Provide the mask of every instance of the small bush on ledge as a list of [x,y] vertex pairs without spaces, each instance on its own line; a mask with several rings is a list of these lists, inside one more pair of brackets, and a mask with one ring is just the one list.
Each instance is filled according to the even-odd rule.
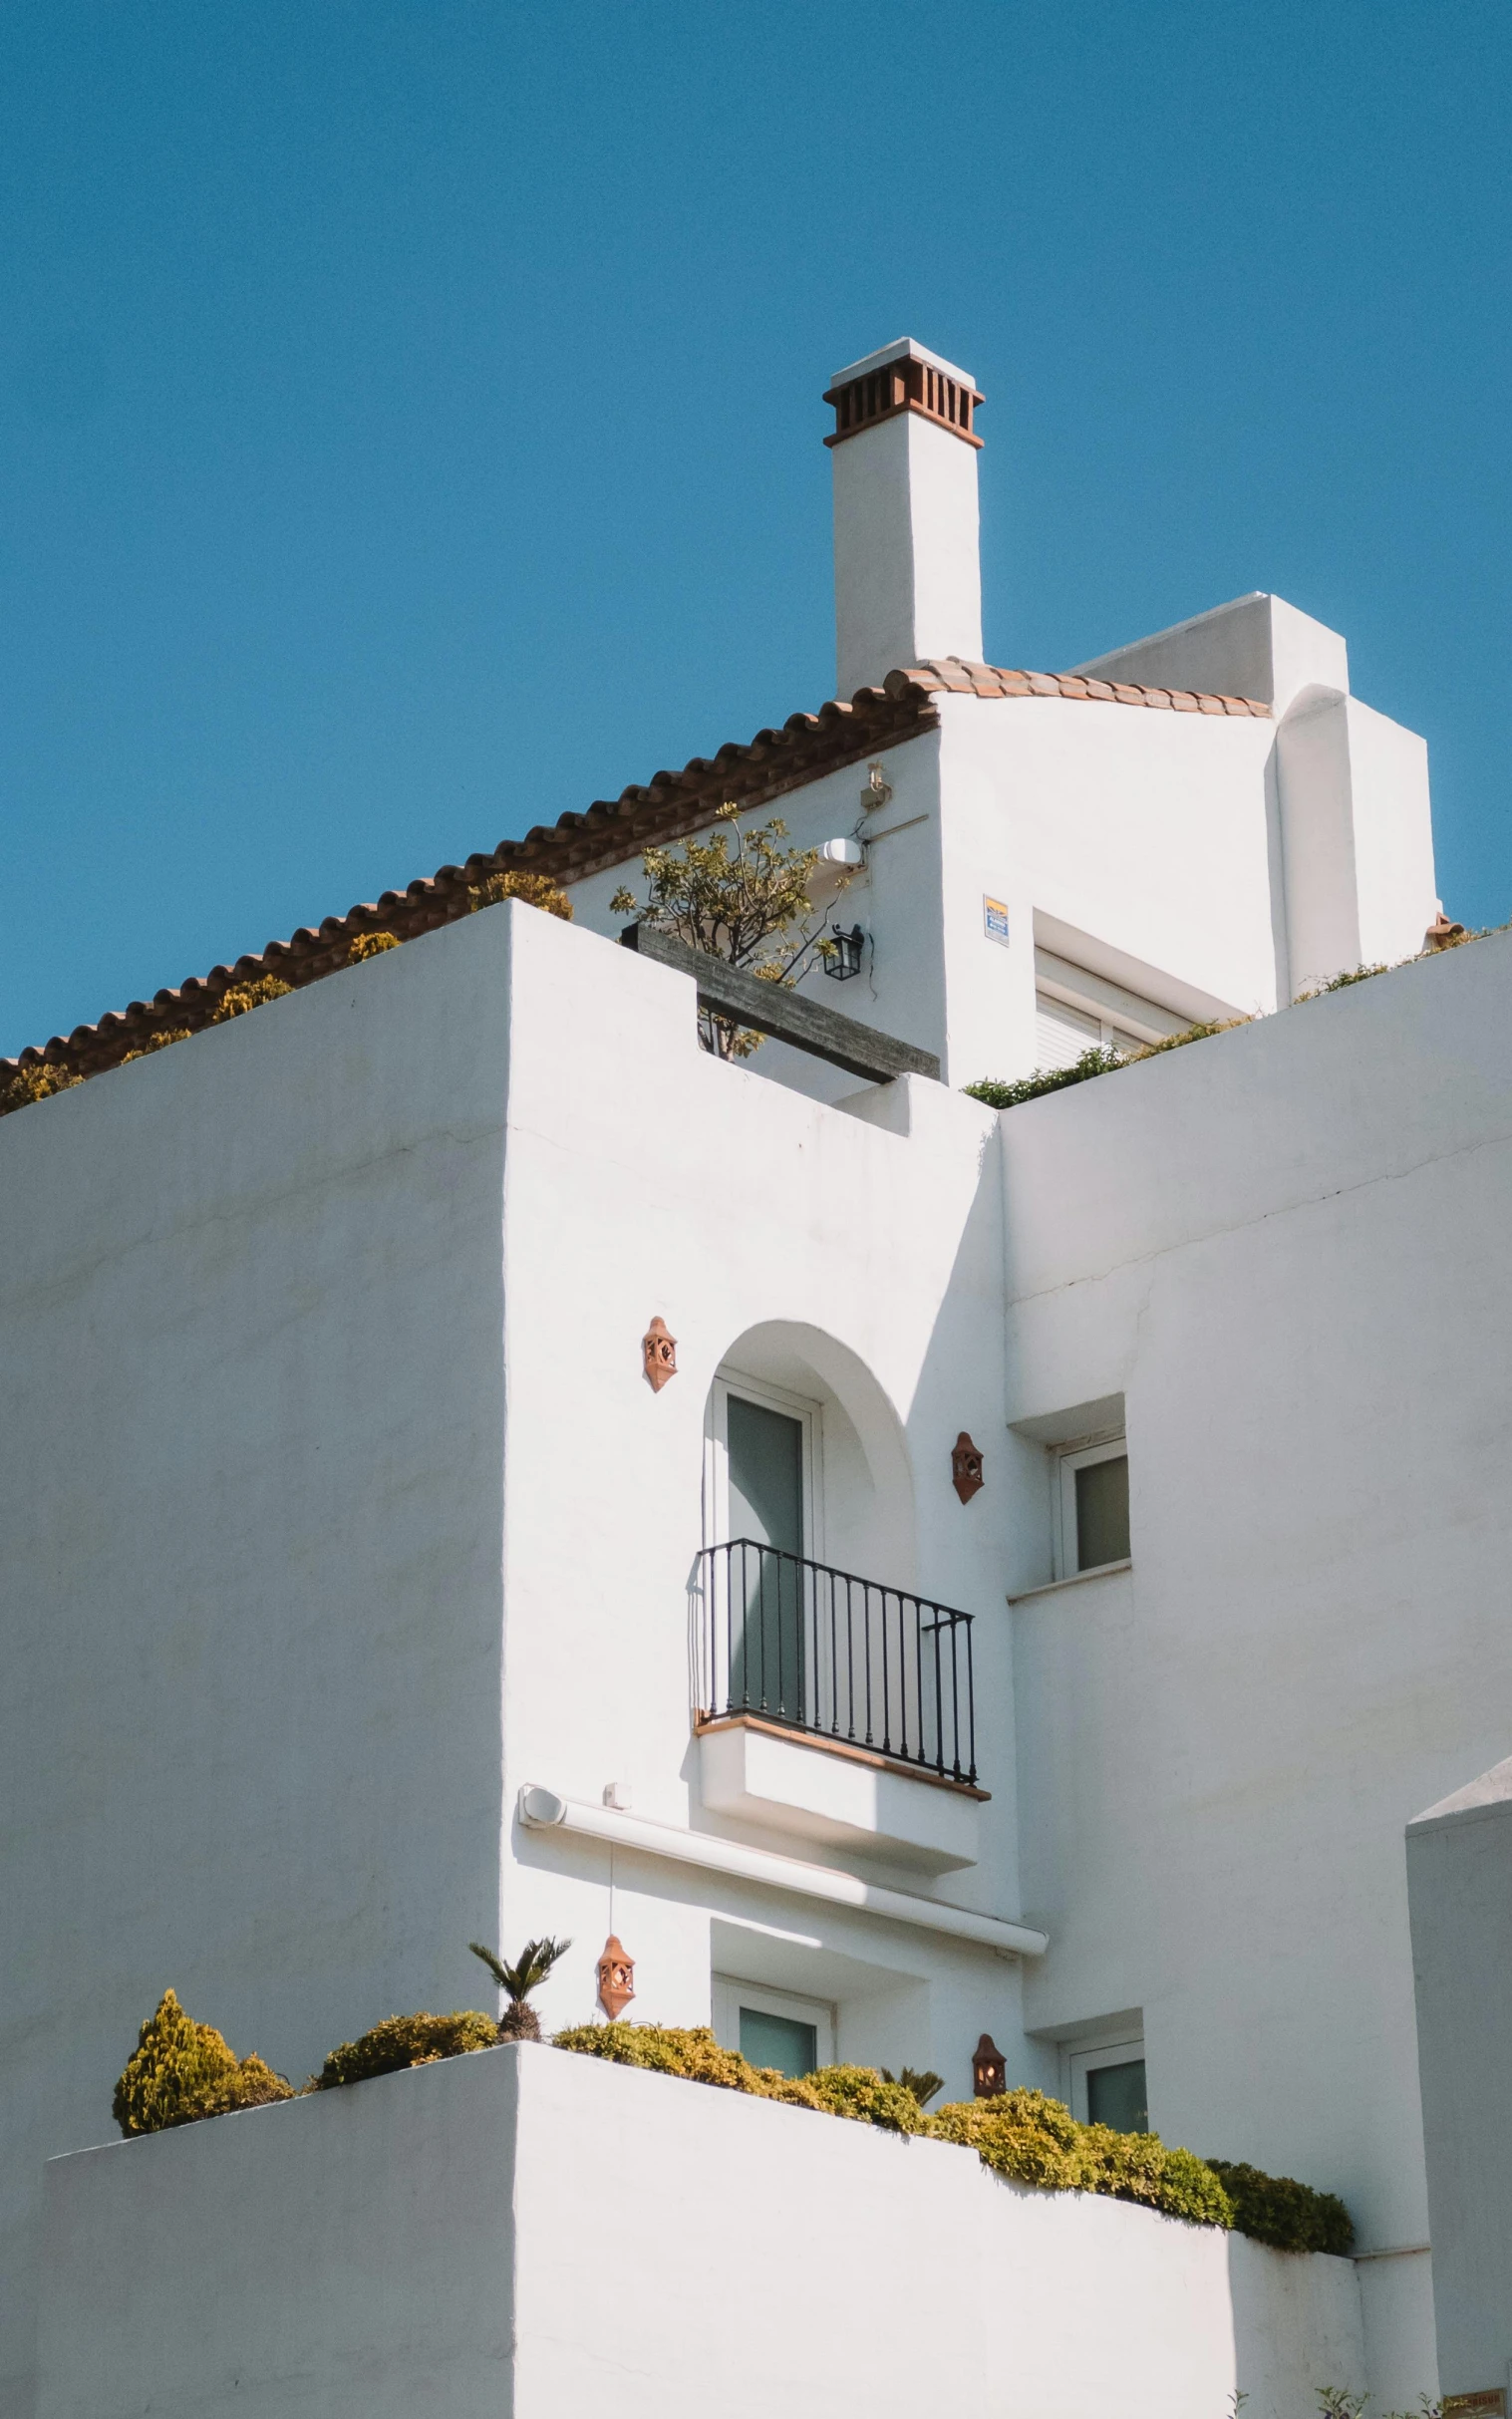
[[1348,2256],[1354,2243],[1354,2225],[1346,2205],[1339,2198],[1284,2177],[1273,2177],[1247,2164],[1214,2159],[1205,2162],[1223,2186],[1234,2209],[1236,2227],[1252,2239],[1280,2250]]
[[139,2136],[236,2110],[294,2098],[291,2086],[254,2055],[238,2060],[218,2031],[187,2016],[171,1989],[166,1990],[152,2016],[141,2028],[138,2045],[116,2085],[112,2112],[126,2137]]
[[479,2011],[471,2010],[436,2015],[428,2012],[389,2017],[353,2041],[341,2044],[327,2056],[319,2075],[313,2079],[310,2088],[322,2091],[498,2044],[499,2034],[495,2020]]

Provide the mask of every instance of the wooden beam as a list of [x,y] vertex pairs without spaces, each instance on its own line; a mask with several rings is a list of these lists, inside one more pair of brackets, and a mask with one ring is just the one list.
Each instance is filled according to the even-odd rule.
[[939,1058],[837,1012],[800,993],[759,978],[639,922],[621,932],[620,943],[653,961],[694,978],[700,1006],[872,1081],[883,1082],[906,1072],[940,1080]]

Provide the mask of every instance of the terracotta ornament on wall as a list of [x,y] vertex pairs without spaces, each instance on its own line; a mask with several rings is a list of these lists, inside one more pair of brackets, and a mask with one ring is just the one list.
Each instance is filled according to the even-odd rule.
[[962,1503],[967,1503],[984,1486],[983,1455],[975,1445],[968,1432],[962,1430],[952,1451],[952,1478],[955,1489]]
[[627,1954],[617,1936],[611,1935],[598,1962],[597,1970],[599,2000],[611,2020],[616,2020],[625,2006],[634,1998],[634,1962]]
[[653,1318],[643,1341],[643,1359],[644,1372],[653,1389],[658,1392],[677,1372],[676,1340],[669,1334],[662,1316],[658,1315]]
[[1006,2064],[1003,2053],[998,2049],[990,2034],[983,2033],[973,2057],[974,2096],[981,2099],[1004,2095],[1006,2089]]

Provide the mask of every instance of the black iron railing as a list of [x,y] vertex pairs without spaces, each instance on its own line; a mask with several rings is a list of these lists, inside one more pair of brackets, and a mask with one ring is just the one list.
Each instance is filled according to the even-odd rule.
[[954,1781],[976,1784],[971,1615],[744,1538],[702,1552],[695,1584],[696,1698],[701,1719],[754,1715],[806,1734],[855,1744]]

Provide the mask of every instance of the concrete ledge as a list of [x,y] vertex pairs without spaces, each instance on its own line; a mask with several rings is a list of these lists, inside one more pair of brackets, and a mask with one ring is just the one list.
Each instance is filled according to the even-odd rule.
[[1360,2384],[1359,2305],[1350,2262],[1288,2257],[1108,2200],[1023,2191],[992,2179],[969,2152],[537,2047],[509,2045],[330,2093],[52,2161],[48,2169],[38,2419],[140,2419],[144,2410],[206,2419],[897,2419],[936,2409],[1053,2413],[1061,2419],[1218,2419],[1236,2381],[1252,2394],[1245,2419],[1295,2419],[1319,2377]]

